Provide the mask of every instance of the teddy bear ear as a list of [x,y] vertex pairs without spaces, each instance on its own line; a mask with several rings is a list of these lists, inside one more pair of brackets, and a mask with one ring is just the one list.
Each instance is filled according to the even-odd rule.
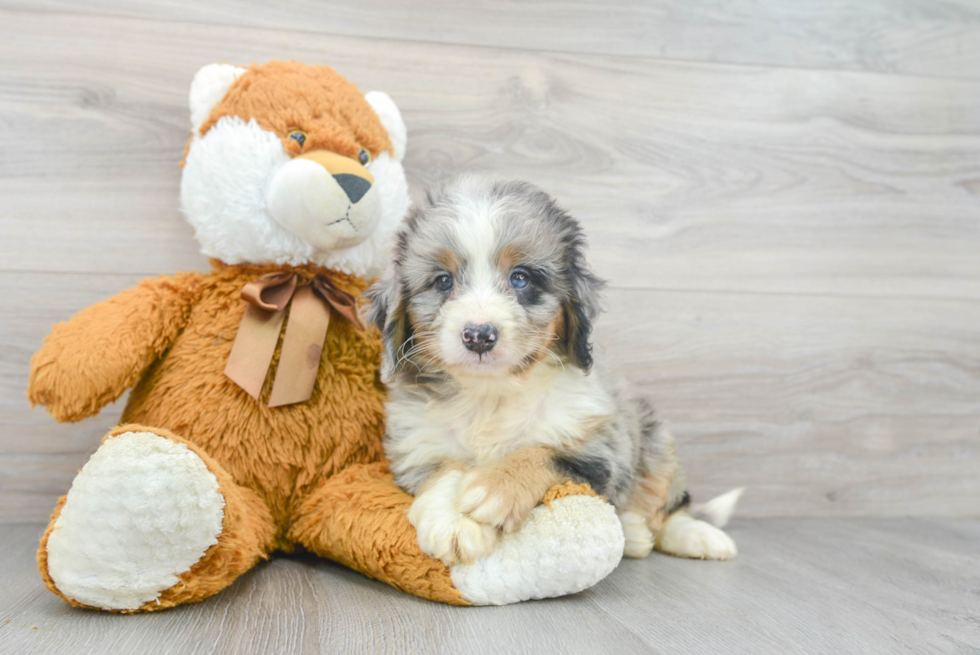
[[192,128],[196,136],[200,136],[199,129],[209,116],[214,108],[224,97],[232,85],[247,69],[224,64],[210,64],[200,69],[195,75],[191,85],[189,100]]
[[407,135],[407,130],[399,109],[391,98],[386,93],[378,91],[371,91],[364,96],[380,119],[388,134],[393,147],[396,160],[401,161],[405,154]]

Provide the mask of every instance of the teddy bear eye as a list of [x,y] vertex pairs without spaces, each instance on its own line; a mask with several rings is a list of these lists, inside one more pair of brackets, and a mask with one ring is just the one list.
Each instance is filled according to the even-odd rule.
[[370,162],[371,158],[369,153],[363,148],[359,150],[358,159],[362,166],[366,166]]
[[307,137],[306,133],[302,131],[298,130],[294,130],[287,135],[288,138],[296,141],[301,148],[303,146]]

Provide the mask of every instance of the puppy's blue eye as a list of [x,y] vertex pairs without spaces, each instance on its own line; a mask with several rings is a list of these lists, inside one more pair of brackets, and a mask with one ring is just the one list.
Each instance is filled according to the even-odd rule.
[[522,269],[515,269],[510,276],[510,285],[516,289],[523,289],[530,283],[530,277],[526,270]]
[[300,130],[294,130],[288,134],[288,138],[293,140],[297,142],[301,147],[303,146],[307,137],[306,133]]
[[441,291],[449,291],[453,286],[453,276],[447,273],[443,273],[436,276],[434,280],[434,286]]

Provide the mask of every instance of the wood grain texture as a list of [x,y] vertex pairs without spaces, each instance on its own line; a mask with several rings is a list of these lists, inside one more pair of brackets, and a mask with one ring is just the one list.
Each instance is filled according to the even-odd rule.
[[73,609],[42,588],[32,560],[41,525],[11,525],[0,534],[0,575],[6,592],[0,596],[0,652],[21,654],[134,653],[402,653],[588,653],[813,654],[976,653],[980,648],[980,600],[975,593],[980,581],[980,522],[974,520],[840,519],[783,519],[735,522],[729,529],[741,548],[738,559],[725,563],[690,561],[655,554],[645,560],[628,560],[593,589],[570,597],[497,608],[463,608],[440,605],[408,596],[329,562],[310,558],[279,558],[256,569],[217,596],[204,602],[148,615],[123,616]]
[[[555,194],[583,223],[590,237],[593,267],[612,282],[602,326],[609,354],[652,397],[675,431],[697,498],[748,483],[741,516],[844,515],[978,516],[980,504],[980,256],[980,81],[855,72],[667,61],[638,48],[611,56],[583,46],[576,52],[519,49],[426,42],[383,32],[397,12],[371,17],[372,38],[324,35],[336,25],[368,20],[367,5],[333,5],[329,20],[301,2],[261,10],[244,3],[236,12],[172,3],[110,3],[77,6],[0,3],[0,84],[0,280],[9,303],[0,317],[0,521],[32,521],[44,516],[122,409],[119,403],[78,426],[57,425],[40,409],[29,409],[24,396],[29,359],[52,324],[148,275],[207,267],[177,209],[180,157],[187,134],[186,96],[191,76],[203,63],[264,61],[278,57],[331,63],[361,86],[387,90],[401,107],[410,131],[406,166],[414,193],[464,170],[526,177]],[[877,4],[861,5],[882,35],[902,36],[896,23],[927,12],[927,4],[908,2],[906,13],[885,21]],[[556,33],[581,25],[593,10],[571,3],[551,7]],[[844,36],[831,48],[842,61],[859,55]],[[970,30],[969,7],[941,14]],[[268,30],[241,25],[252,8],[265,20]],[[937,53],[957,41],[937,26]],[[302,31],[281,16],[305,15]],[[769,7],[773,22],[785,10]]]
[[[973,301],[719,293],[697,293],[613,288],[606,295],[607,311],[597,328],[597,340],[619,368],[651,398],[676,435],[695,498],[703,500],[736,486],[749,485],[738,514],[747,517],[810,515],[976,516],[980,505],[977,472],[980,468],[977,404],[980,393],[980,360],[975,332],[980,322],[980,303]],[[0,287],[9,289],[13,304],[30,308],[8,332],[9,353],[0,361],[0,487],[14,497],[0,497],[0,517],[23,522],[45,516],[120,413],[121,401],[98,416],[75,425],[57,425],[41,408],[29,409],[23,395],[29,359],[52,324],[89,304],[134,284],[129,275],[0,274]]]
[[269,3],[258,0],[220,0],[204,3],[187,0],[89,0],[84,3],[68,0],[4,0],[3,6],[39,11],[57,11],[187,21],[311,32],[326,36],[339,35],[499,47],[523,50],[542,50],[791,67],[881,71],[947,77],[980,78],[980,6],[969,0],[835,0],[819,2],[787,2],[779,0],[698,0],[679,2],[668,0],[554,0],[535,2],[516,0],[480,0],[465,3],[443,0],[422,3],[393,0],[355,3],[308,0]]
[[595,267],[617,285],[648,288],[980,298],[978,195],[980,191],[980,82],[908,78],[881,75],[698,65],[635,58],[580,56],[370,40],[182,23],[9,12],[0,13],[6,34],[0,44],[0,102],[5,156],[0,164],[4,269],[152,273],[202,265],[189,230],[177,213],[179,161],[187,134],[186,96],[190,78],[203,61],[262,61],[277,57],[330,62],[366,89],[383,88],[397,100],[410,127],[407,167],[414,192],[466,170],[528,177],[559,197],[589,230]]

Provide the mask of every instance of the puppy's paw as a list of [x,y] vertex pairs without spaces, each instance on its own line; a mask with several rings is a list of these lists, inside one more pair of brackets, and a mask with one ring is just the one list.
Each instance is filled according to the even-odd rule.
[[440,560],[448,566],[460,563],[471,563],[493,551],[497,538],[497,530],[493,526],[480,523],[460,513],[455,506],[462,471],[453,471],[445,474],[416,498],[408,512],[408,519],[416,529],[419,546],[426,555]]
[[[478,522],[488,524],[507,532],[513,532],[523,524],[548,488],[547,482],[535,485],[533,480],[523,479],[497,463],[480,466],[472,469],[463,476],[459,486],[457,509]],[[543,487],[539,492],[537,487]]]
[[682,557],[715,560],[728,560],[736,557],[737,551],[735,543],[724,531],[704,521],[695,519],[684,513],[672,515],[657,534],[656,549],[662,552]]
[[641,514],[631,511],[624,511],[618,515],[623,529],[625,540],[624,557],[641,559],[648,557],[654,546],[654,535],[648,526],[646,520]]

